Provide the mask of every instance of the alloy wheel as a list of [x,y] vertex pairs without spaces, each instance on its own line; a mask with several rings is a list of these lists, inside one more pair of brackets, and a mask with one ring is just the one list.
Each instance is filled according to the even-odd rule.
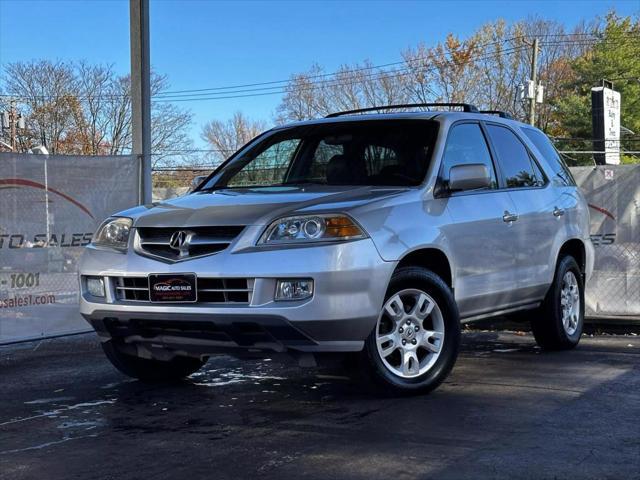
[[580,295],[578,283],[574,273],[568,270],[563,277],[562,286],[560,294],[560,301],[562,312],[562,322],[566,333],[570,336],[574,335],[578,328],[580,318],[581,304]]
[[394,374],[402,378],[413,378],[422,375],[432,367],[439,357],[442,350],[445,332],[443,316],[441,311],[433,297],[423,291],[416,289],[405,289],[391,296],[385,303],[380,314],[376,328],[376,341],[378,354],[386,368]]

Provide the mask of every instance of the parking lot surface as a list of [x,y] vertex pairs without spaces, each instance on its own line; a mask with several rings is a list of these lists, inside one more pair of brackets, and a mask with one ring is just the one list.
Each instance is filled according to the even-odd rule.
[[305,370],[270,359],[242,361],[225,356],[212,358],[202,371],[178,385],[147,385],[124,377],[111,367],[92,334],[0,348],[0,479],[171,479],[316,478],[320,479],[423,478],[591,478],[640,479],[640,336],[585,336],[578,349],[570,352],[542,353],[529,334],[471,331],[463,334],[463,349],[452,375],[438,390],[427,396],[403,398],[384,397],[336,371]]

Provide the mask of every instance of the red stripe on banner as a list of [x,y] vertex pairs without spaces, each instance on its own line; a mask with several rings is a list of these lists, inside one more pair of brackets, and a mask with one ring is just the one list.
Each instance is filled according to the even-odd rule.
[[592,208],[609,217],[613,220],[615,221],[616,220],[613,214],[611,213],[607,210],[603,208],[590,204],[587,205],[591,208]]
[[96,220],[95,219],[91,212],[83,205],[79,202],[71,197],[59,191],[46,186],[40,183],[34,181],[23,179],[18,179],[15,178],[11,179],[0,179],[0,185],[10,186],[23,186],[41,189],[51,192],[63,198],[76,206],[89,215],[92,219]]

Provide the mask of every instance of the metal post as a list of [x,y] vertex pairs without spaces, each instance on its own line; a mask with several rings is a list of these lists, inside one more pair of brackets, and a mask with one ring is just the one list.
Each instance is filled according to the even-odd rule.
[[150,203],[152,199],[151,152],[151,98],[150,75],[149,18],[149,0],[130,0],[130,33],[131,55],[131,94],[132,116],[132,153],[137,156],[140,161],[140,184],[139,197],[140,203]]
[[530,100],[529,121],[530,125],[535,125],[536,102],[537,92],[537,70],[538,48],[538,40],[536,37],[533,42],[533,48],[531,68],[531,78],[533,85],[533,94]]

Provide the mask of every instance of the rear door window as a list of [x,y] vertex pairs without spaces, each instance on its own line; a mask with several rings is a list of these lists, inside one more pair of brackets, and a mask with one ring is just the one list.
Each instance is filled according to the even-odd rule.
[[505,180],[506,188],[513,188],[539,187],[545,184],[544,176],[540,168],[531,156],[522,141],[508,128],[496,125],[488,124],[487,129],[498,158],[500,168]]

